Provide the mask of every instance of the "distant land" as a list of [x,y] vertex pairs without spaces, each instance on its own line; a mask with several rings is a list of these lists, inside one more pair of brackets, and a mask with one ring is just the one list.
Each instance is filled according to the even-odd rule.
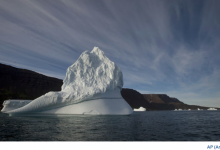
[[182,102],[176,98],[169,97],[168,95],[164,94],[142,94],[135,90],[131,89],[127,89],[123,88],[121,92],[122,97],[124,98],[133,109],[136,108],[143,107],[150,111],[153,110],[167,110],[182,109],[182,110],[186,109],[196,110],[199,109],[197,108],[206,110],[210,107],[206,107],[194,105],[189,105]]
[[62,80],[55,78],[46,76],[29,70],[17,68],[3,64],[0,64],[0,99],[1,107],[4,100],[13,99],[17,99],[32,100],[50,91],[60,91],[61,89],[61,85],[63,84]]
[[[55,78],[46,76],[33,71],[17,68],[7,65],[0,63],[0,103],[2,109],[2,104],[4,100],[15,99],[32,100],[50,91],[60,91],[63,81],[60,79]],[[136,91],[137,90],[123,88],[121,92],[122,97],[124,98],[133,109],[136,108],[143,107],[150,111],[155,110],[167,110],[182,109],[186,109],[197,110],[198,108],[203,109],[208,109],[209,107],[198,106],[185,104],[176,98],[172,98],[165,94],[142,94]]]

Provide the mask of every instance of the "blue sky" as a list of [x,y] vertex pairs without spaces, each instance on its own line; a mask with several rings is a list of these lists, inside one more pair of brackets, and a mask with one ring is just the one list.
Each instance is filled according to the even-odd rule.
[[205,106],[213,106],[220,107],[220,0],[108,0],[18,0],[0,0],[0,63],[8,64],[16,67],[29,69],[46,75],[64,79],[67,67],[74,63],[83,51],[87,50],[91,51],[95,45],[105,52],[105,54],[121,68],[124,78],[124,88],[131,88],[143,93],[167,94],[172,97],[175,97],[188,104],[193,104]]

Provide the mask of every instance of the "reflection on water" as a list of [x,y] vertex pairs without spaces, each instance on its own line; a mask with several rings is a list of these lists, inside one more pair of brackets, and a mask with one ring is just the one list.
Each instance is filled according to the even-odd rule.
[[210,112],[212,111],[186,111],[182,112],[170,111],[148,111],[146,112],[136,112],[129,116],[99,116],[85,115],[63,116],[12,116],[10,117],[6,114],[0,113],[0,140],[3,141],[215,141],[219,141],[220,131],[220,116],[219,118],[220,111]]

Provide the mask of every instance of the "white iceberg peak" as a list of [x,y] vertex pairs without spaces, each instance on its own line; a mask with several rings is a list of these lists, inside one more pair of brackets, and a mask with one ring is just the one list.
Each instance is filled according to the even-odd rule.
[[90,52],[93,53],[99,56],[104,56],[104,52],[97,47],[94,47],[92,51]]
[[[103,93],[107,90],[113,90],[117,88],[121,89],[123,86],[123,76],[121,71],[119,67],[116,66],[114,62],[110,61],[98,47],[94,47],[90,54],[88,51],[83,52],[75,63],[67,69],[66,77],[65,78],[63,82],[62,91],[70,92],[70,91],[74,92],[83,90],[87,90],[90,94]],[[92,88],[92,91],[91,91],[86,88]]]

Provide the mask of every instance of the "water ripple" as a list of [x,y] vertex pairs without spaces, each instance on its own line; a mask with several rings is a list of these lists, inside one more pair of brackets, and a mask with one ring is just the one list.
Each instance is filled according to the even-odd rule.
[[0,140],[3,141],[219,141],[220,133],[220,119],[219,115],[220,111],[210,112],[212,111],[191,111],[185,112],[163,111],[148,111],[146,112],[136,112],[129,116],[87,116],[83,115],[73,116],[65,116],[25,117],[10,117],[6,114],[0,113]]

